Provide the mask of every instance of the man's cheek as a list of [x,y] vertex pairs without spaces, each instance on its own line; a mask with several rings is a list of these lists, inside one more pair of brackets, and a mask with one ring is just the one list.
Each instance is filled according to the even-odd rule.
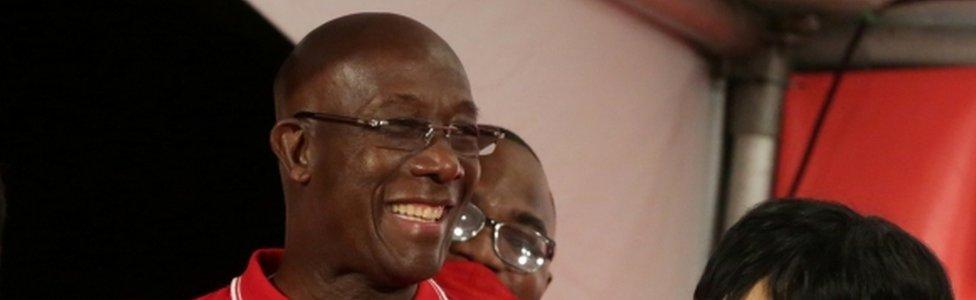
[[477,161],[467,163],[463,163],[462,166],[464,169],[465,174],[465,178],[462,180],[463,184],[462,189],[466,196],[471,195],[481,176],[481,172],[480,163]]
[[396,175],[407,156],[402,153],[391,153],[392,150],[368,147],[357,154],[355,160],[359,162],[355,167],[363,178],[360,178],[360,184],[369,184],[374,185],[380,182],[390,181]]
[[379,170],[383,168],[383,166],[387,165],[388,163],[384,161],[382,156],[376,154],[375,151],[363,151],[360,159],[362,163],[359,167],[362,169],[360,170],[366,172],[370,172],[373,170]]

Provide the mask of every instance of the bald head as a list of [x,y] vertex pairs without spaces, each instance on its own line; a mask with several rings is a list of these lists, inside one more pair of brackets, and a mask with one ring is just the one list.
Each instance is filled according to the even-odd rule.
[[[368,13],[345,16],[328,22],[310,32],[298,45],[281,67],[275,84],[276,122],[270,133],[270,145],[278,158],[286,207],[285,253],[275,279],[275,285],[292,298],[340,298],[351,295],[365,299],[390,298],[392,294],[412,296],[417,283],[436,274],[445,257],[450,242],[447,223],[456,218],[458,210],[446,209],[466,204],[481,173],[478,158],[460,154],[452,142],[453,135],[428,140],[403,134],[404,124],[472,125],[477,123],[477,114],[466,75],[457,57],[445,42],[427,27],[409,18],[391,14]],[[406,203],[441,208],[439,218],[412,219],[392,207]],[[350,126],[348,119],[402,121],[385,127]],[[315,117],[292,117],[300,111]]]
[[313,30],[299,43],[280,69],[275,82],[274,90],[276,117],[280,119],[288,117],[299,110],[311,110],[341,113],[340,107],[356,107],[358,103],[351,103],[375,93],[375,88],[368,84],[377,80],[380,67],[394,67],[409,68],[413,65],[434,66],[443,75],[458,78],[458,84],[468,88],[467,78],[459,59],[445,41],[425,25],[404,16],[387,13],[361,13],[341,17],[326,23]]

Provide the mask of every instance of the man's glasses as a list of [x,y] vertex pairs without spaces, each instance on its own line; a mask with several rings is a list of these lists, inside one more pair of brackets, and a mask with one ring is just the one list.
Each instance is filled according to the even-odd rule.
[[492,247],[497,257],[506,264],[521,272],[534,272],[540,269],[547,261],[551,261],[554,255],[555,242],[541,233],[537,231],[496,221],[486,217],[484,213],[476,206],[469,202],[460,212],[452,232],[452,241],[457,242],[464,242],[478,235],[481,230],[487,225],[492,231]]
[[482,128],[474,124],[453,124],[446,126],[435,125],[430,122],[414,119],[365,119],[306,111],[300,111],[292,117],[299,119],[309,119],[358,126],[381,133],[385,137],[378,146],[382,147],[408,151],[417,151],[428,147],[438,131],[443,131],[452,149],[460,156],[471,157],[485,156],[491,154],[494,150],[496,142],[505,136],[502,131],[488,127]]

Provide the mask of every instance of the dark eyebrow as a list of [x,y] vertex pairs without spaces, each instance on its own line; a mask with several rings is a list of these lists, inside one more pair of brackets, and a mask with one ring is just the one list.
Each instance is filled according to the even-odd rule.
[[462,102],[458,104],[457,109],[459,114],[460,113],[466,113],[472,115],[476,120],[477,118],[479,113],[479,109],[475,104],[473,101],[467,100],[462,100]]
[[416,95],[407,93],[397,93],[390,97],[386,104],[395,105],[418,105],[426,109],[426,108],[431,107],[429,103],[422,101],[420,97]]
[[538,231],[544,235],[548,237],[548,232],[544,222],[539,218],[532,214],[527,212],[517,212],[514,219],[516,223],[530,227]]
[[420,100],[421,99],[417,96],[412,94],[404,93],[397,93],[393,95],[400,100],[402,100],[406,102],[419,102]]

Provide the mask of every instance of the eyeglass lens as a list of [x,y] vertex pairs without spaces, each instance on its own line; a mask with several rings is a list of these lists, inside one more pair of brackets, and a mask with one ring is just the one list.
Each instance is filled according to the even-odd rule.
[[[498,223],[493,231],[493,250],[499,258],[508,264],[522,271],[533,272],[545,265],[545,251],[548,246],[545,240],[537,236],[535,232],[502,223]],[[468,203],[461,211],[452,231],[452,241],[457,242],[464,242],[476,236],[483,228],[487,218],[479,208],[472,203]]]
[[389,120],[389,124],[379,127],[379,130],[389,137],[385,146],[391,148],[412,151],[424,148],[434,139],[437,131],[449,131],[444,133],[452,149],[461,155],[468,156],[473,156],[486,155],[483,150],[488,149],[494,143],[491,139],[479,138],[478,131],[474,125],[457,125],[447,128],[434,129],[425,122],[415,120],[399,119],[396,120]]
[[464,206],[459,214],[458,218],[452,231],[452,240],[456,242],[464,242],[477,235],[484,226],[486,219],[485,215],[473,204],[469,202],[468,204]]
[[521,270],[532,272],[536,271],[545,264],[543,249],[547,249],[544,241],[534,236],[534,232],[527,232],[516,227],[503,224],[496,228],[495,250],[501,258],[511,265],[516,267]]

